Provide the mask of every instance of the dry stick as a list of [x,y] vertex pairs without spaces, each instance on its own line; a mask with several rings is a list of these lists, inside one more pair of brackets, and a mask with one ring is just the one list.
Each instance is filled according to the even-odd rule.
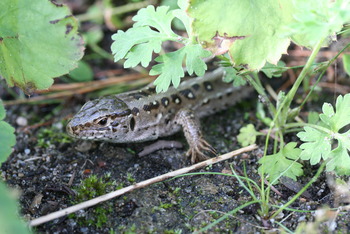
[[29,225],[33,227],[61,217],[89,207],[91,207],[100,203],[111,199],[137,189],[142,188],[161,181],[198,169],[230,158],[245,152],[251,151],[257,148],[257,145],[253,144],[253,145],[248,146],[225,154],[202,162],[196,164],[189,167],[184,168],[171,172],[149,179],[113,192],[106,194],[84,202],[52,213],[30,221]]
[[[34,102],[47,100],[51,99],[62,98],[70,96],[77,94],[81,94],[104,88],[114,84],[116,84],[128,81],[137,80],[141,80],[140,78],[146,83],[151,81],[155,78],[149,77],[143,78],[141,77],[145,77],[145,75],[140,74],[137,74],[133,75],[128,75],[120,77],[115,77],[104,80],[88,82],[86,82],[83,87],[80,83],[76,85],[73,87],[78,87],[80,88],[64,91],[58,92],[40,96],[38,96],[28,99],[21,99],[10,101],[8,101],[4,102],[5,106],[8,105],[13,105],[26,103],[30,103]],[[64,85],[60,85],[60,88],[64,87]],[[65,86],[69,89],[69,85]]]

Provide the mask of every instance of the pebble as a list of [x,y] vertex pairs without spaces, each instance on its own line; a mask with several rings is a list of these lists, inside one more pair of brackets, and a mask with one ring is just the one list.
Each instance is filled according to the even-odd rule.
[[27,126],[28,124],[28,120],[25,118],[21,116],[20,116],[16,119],[16,123],[20,126]]
[[92,147],[92,143],[89,141],[83,141],[83,142],[75,147],[76,150],[80,152],[88,152]]

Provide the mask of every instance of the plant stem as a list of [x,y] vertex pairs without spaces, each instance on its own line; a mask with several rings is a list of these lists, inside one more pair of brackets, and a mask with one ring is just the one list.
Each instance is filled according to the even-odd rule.
[[[289,110],[291,103],[300,85],[308,73],[317,55],[323,44],[324,40],[324,38],[322,38],[316,45],[303,69],[302,70],[297,79],[293,85],[291,90],[289,91],[281,106],[277,112],[278,113],[282,111],[282,110],[285,112]],[[284,124],[286,120],[284,120],[283,123]],[[275,122],[275,121],[276,120],[272,121]]]
[[273,219],[275,217],[283,210],[291,204],[305,192],[308,187],[316,181],[323,170],[326,164],[326,162],[323,162],[321,166],[319,168],[316,174],[301,190],[289,201],[277,210],[270,218],[271,219]]
[[253,79],[250,75],[246,75],[244,76],[248,81],[254,88],[267,104],[271,116],[274,116],[276,112],[276,110],[272,103],[271,104],[270,100],[264,90],[265,90],[260,82],[261,81],[256,81],[259,80],[259,79],[255,73],[255,78],[253,73]]
[[[118,15],[123,14],[141,9],[142,8],[146,7],[151,4],[155,4],[157,2],[153,0],[149,0],[151,1],[146,1],[135,3],[131,3],[121,6],[113,8],[110,9],[112,15]],[[90,13],[81,14],[75,17],[81,22],[88,21],[90,20],[102,18],[104,14],[104,10],[100,10],[102,11],[98,13],[100,14],[95,14],[93,15]]]
[[[263,157],[266,157],[268,148],[269,138],[272,131],[272,129],[276,124],[278,117],[284,108],[284,112],[288,111],[291,103],[294,97],[296,92],[304,78],[307,74],[321,47],[325,38],[323,38],[319,40],[319,41],[316,45],[309,58],[302,71],[293,85],[291,90],[290,90],[275,114],[272,122],[271,122],[269,130],[267,134],[265,144],[264,153]],[[263,191],[265,190],[264,179],[261,179],[261,188]],[[287,119],[285,119],[281,121],[280,120],[277,127],[279,128],[281,127],[280,125],[285,123]],[[261,177],[264,178],[264,167],[261,167]],[[287,116],[282,113],[282,116],[288,117]],[[261,200],[264,200],[263,196]]]
[[210,224],[206,226],[200,230],[193,233],[201,233],[213,227],[219,223],[220,222],[224,220],[238,211],[241,210],[246,207],[255,203],[257,203],[260,201],[250,201],[240,206],[224,215]]
[[[284,99],[282,103],[278,109],[276,115],[275,115],[273,120],[271,123],[270,128],[268,132],[265,144],[264,155],[265,157],[267,154],[267,152],[269,137],[271,133],[272,129],[276,124],[276,121],[279,115],[282,111],[284,112],[288,111],[291,103],[300,85],[307,74],[315,59],[318,52],[323,44],[324,38],[323,38],[319,40],[319,41],[316,45],[309,58],[302,71],[293,85],[291,90],[288,93]],[[286,123],[286,118],[278,123],[278,125],[284,125],[285,121]],[[279,128],[282,126],[276,126]],[[286,115],[281,114],[285,117]]]
[[319,76],[317,80],[313,86],[312,87],[310,91],[307,95],[305,99],[304,99],[302,103],[299,107],[301,109],[309,98],[311,94],[314,90],[317,85],[325,73],[327,69],[326,68],[328,68],[340,55],[342,53],[350,46],[350,43],[348,43],[343,49],[338,52],[336,56],[335,56],[329,61],[327,65]]

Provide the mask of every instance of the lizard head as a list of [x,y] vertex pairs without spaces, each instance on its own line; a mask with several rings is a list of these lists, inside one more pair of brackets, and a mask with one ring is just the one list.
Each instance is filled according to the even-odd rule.
[[114,96],[109,96],[87,102],[81,109],[69,122],[66,128],[69,135],[76,138],[95,140],[103,140],[122,143],[127,133],[134,128],[135,122],[130,110],[125,102]]

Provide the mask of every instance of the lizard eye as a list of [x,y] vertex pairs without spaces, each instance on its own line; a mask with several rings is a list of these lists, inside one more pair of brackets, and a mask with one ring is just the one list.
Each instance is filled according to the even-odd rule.
[[107,124],[107,118],[105,118],[101,119],[98,123],[99,125],[103,126]]

